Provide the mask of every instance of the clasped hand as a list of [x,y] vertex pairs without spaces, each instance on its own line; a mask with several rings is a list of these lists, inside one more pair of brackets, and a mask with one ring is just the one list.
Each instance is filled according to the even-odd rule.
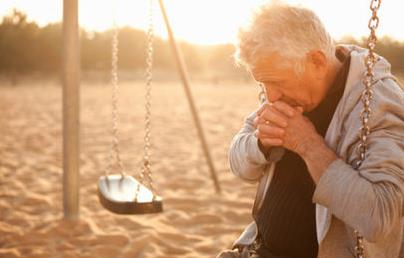
[[323,139],[316,131],[314,126],[309,119],[303,116],[303,108],[299,107],[293,107],[282,101],[277,101],[269,104],[263,104],[257,112],[257,116],[254,120],[254,126],[256,129],[256,135],[264,148],[269,148],[273,146],[281,146],[303,156],[310,146]]

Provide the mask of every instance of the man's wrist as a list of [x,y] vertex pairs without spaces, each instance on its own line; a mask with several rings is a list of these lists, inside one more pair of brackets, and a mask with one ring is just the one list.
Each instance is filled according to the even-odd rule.
[[312,177],[316,185],[320,179],[322,175],[331,163],[338,158],[334,151],[327,146],[323,138],[318,135],[318,138],[311,143],[310,146],[306,146],[303,148],[301,153],[299,153],[305,162]]
[[320,135],[316,134],[311,137],[306,138],[305,142],[296,148],[296,153],[304,159],[309,158],[311,155],[313,151],[315,151],[316,148],[321,147],[319,148],[326,146],[326,145],[323,138]]

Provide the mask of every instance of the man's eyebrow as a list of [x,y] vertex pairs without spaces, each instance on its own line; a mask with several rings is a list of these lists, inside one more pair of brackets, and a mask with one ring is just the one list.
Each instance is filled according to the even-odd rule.
[[278,77],[269,77],[271,78],[267,78],[262,81],[267,82],[278,82],[284,80]]
[[267,78],[274,79],[279,79],[280,77],[279,72],[270,72],[266,71],[263,75],[262,73],[262,76]]
[[284,80],[278,77],[272,77],[268,78],[263,78],[258,82],[263,84],[268,83],[278,83],[284,81]]
[[263,82],[266,81],[278,81],[282,80],[282,78],[275,74],[266,74],[262,75],[258,73],[255,77],[257,81]]

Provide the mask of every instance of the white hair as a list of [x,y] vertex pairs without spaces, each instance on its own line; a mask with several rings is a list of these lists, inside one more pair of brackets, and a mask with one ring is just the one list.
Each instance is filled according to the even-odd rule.
[[308,9],[301,7],[291,6],[277,1],[263,5],[253,14],[250,22],[246,27],[240,28],[236,45],[235,59],[237,63],[246,66],[247,69],[251,69],[260,56],[276,53],[280,55],[289,61],[287,65],[293,64],[296,73],[300,73],[304,71],[303,61],[307,53],[312,50],[317,49],[322,50],[327,58],[334,59],[335,43],[315,13]]

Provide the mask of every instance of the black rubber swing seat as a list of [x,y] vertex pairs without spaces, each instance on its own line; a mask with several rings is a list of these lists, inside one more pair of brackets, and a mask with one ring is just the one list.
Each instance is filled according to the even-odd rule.
[[[156,213],[163,212],[162,197],[153,195],[153,192],[131,176],[122,176],[119,174],[113,174],[115,175],[101,176],[98,182],[98,193],[99,199],[103,207],[114,213],[121,214],[140,214]],[[138,186],[139,188],[137,193]]]

